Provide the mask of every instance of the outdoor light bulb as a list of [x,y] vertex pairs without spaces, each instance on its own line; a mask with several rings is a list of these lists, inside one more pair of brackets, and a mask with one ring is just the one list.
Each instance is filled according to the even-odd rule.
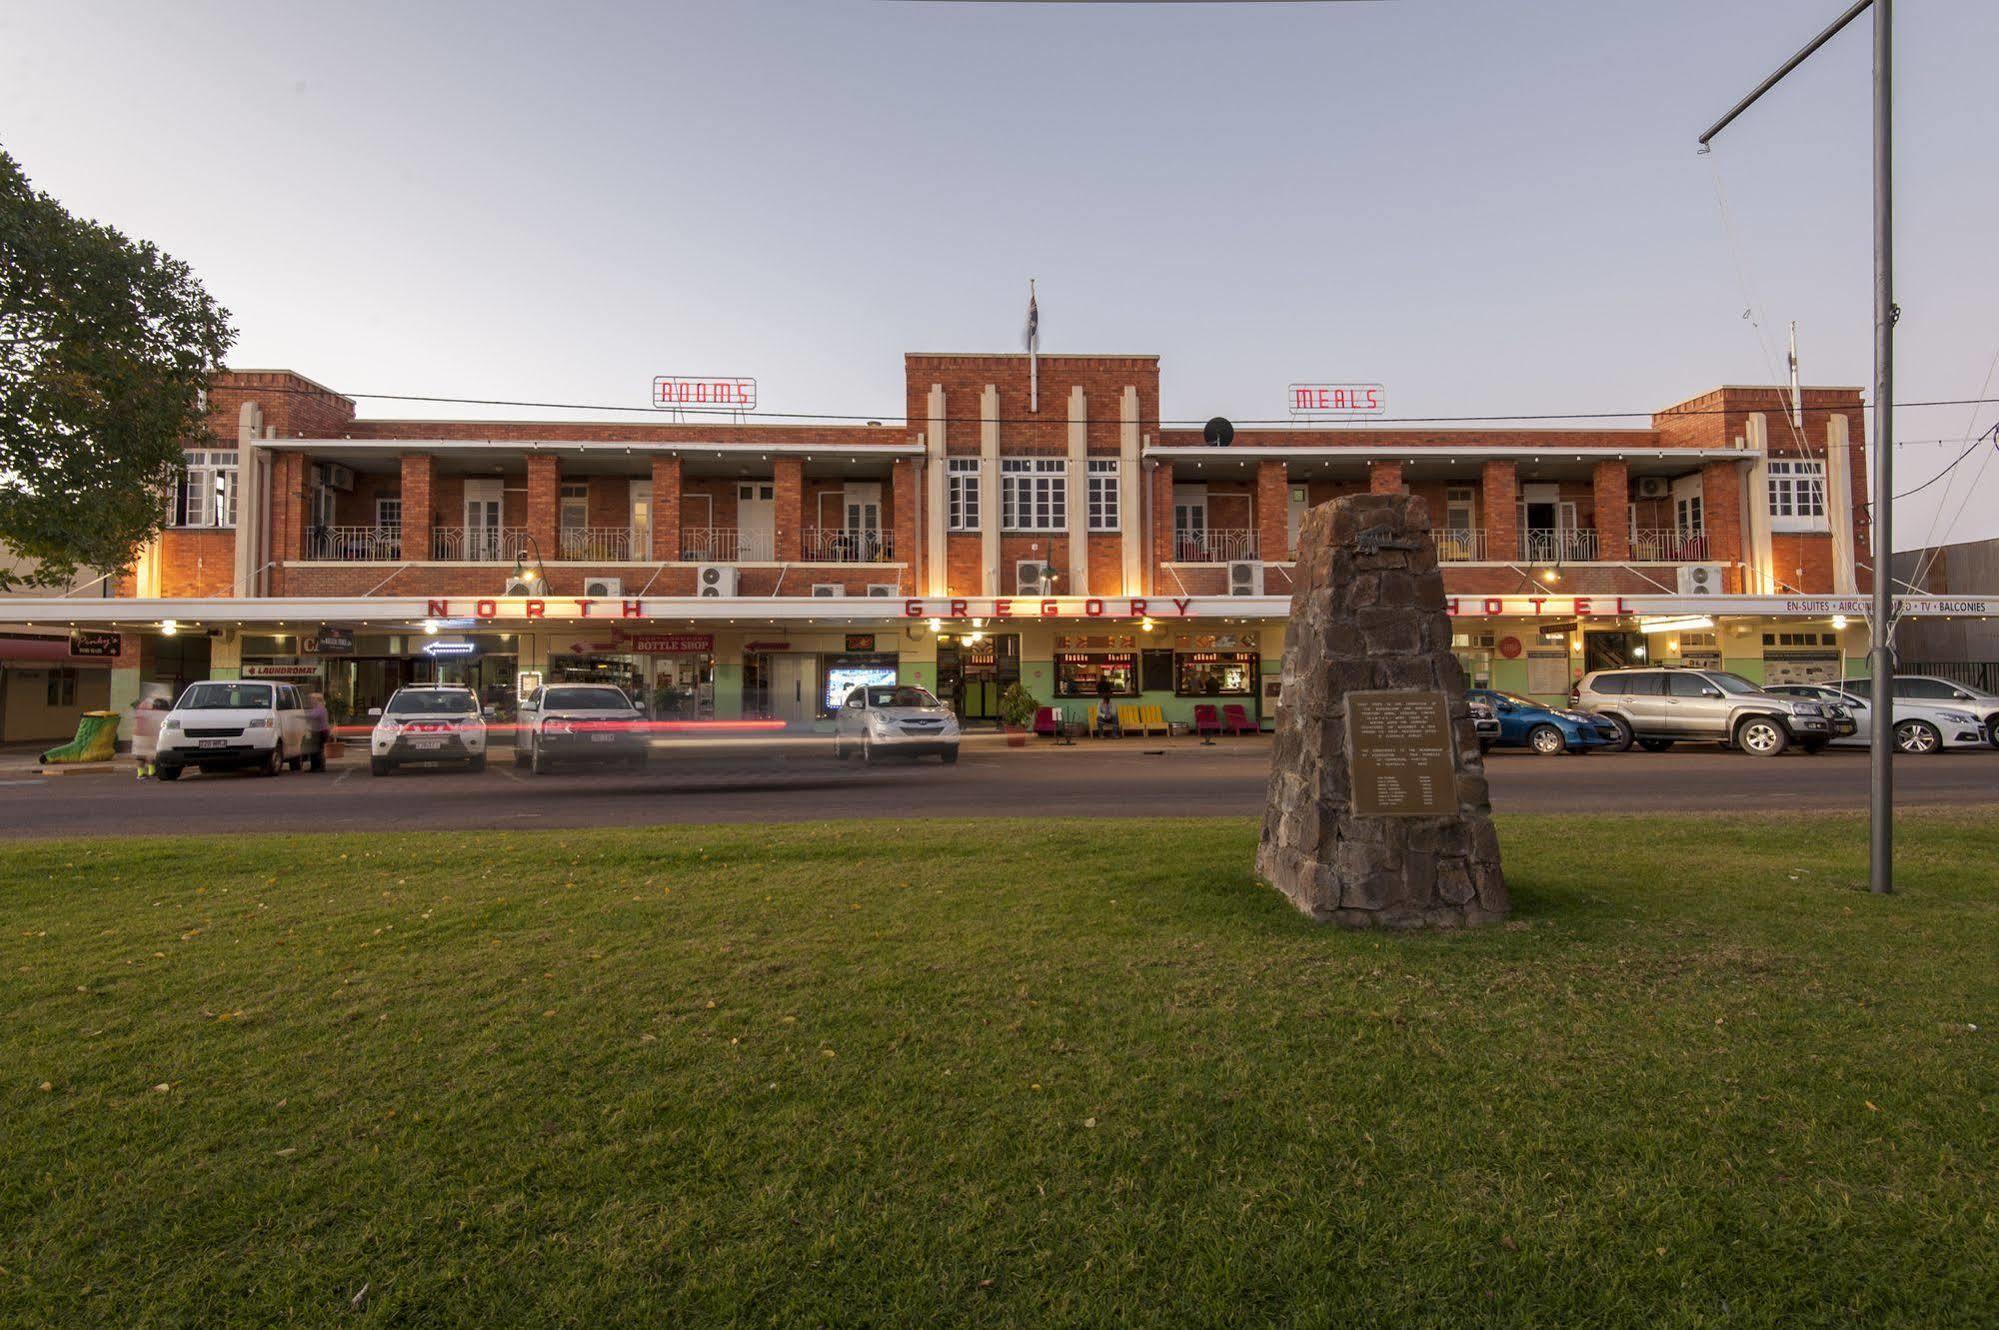
[[1648,653],[1646,649],[1642,644],[1633,648],[1633,654],[1636,659],[1645,659]]
[[927,621],[928,628],[934,633],[940,632],[942,627],[942,623],[941,619],[933,617]]
[[177,621],[170,619],[160,621],[160,632],[166,636],[175,636],[178,631]]
[[1141,626],[1143,631],[1149,633],[1153,631],[1155,626],[1154,621],[1148,617],[1143,620]]
[[1559,573],[1554,569],[1550,568],[1543,571],[1542,576],[1544,581],[1552,584],[1559,579]]
[[983,628],[985,620],[981,618],[975,618],[971,621],[973,629],[978,629]]
[[426,619],[423,624],[424,632],[428,635],[435,635],[439,632],[439,627],[436,621],[432,619]]
[[1679,644],[1678,639],[1669,639],[1667,646],[1669,652],[1678,652],[1679,648]]
[[1848,627],[1848,620],[1846,616],[1842,615],[1834,615],[1831,621],[1831,625],[1834,630],[1843,631]]

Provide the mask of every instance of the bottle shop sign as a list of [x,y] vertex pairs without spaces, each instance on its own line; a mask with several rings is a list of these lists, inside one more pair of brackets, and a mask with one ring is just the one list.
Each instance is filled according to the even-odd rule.
[[1382,384],[1374,383],[1291,383],[1287,391],[1287,405],[1291,416],[1315,418],[1378,415],[1385,411],[1385,392]]
[[703,409],[733,411],[755,411],[757,404],[757,382],[754,378],[727,376],[658,376],[653,379],[652,406],[662,410]]

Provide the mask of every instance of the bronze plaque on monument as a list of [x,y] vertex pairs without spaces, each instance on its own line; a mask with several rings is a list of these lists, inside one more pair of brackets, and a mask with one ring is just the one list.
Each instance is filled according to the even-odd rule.
[[1434,691],[1359,691],[1346,694],[1352,813],[1357,816],[1451,816],[1458,812],[1452,732],[1447,695]]

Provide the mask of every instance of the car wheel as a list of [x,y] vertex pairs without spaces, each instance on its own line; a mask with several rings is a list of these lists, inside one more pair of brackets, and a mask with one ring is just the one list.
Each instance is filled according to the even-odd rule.
[[1607,718],[1615,728],[1616,734],[1606,745],[1611,751],[1626,752],[1632,747],[1635,737],[1631,725],[1620,716],[1612,715]]
[[156,765],[155,770],[156,777],[163,781],[176,781],[182,773],[183,767],[176,765]]
[[1559,729],[1551,725],[1542,724],[1535,727],[1529,732],[1527,739],[1530,746],[1537,754],[1545,756],[1561,754],[1567,750],[1567,743]]
[[953,746],[943,751],[940,756],[944,765],[953,765],[957,763],[959,756],[959,747]]
[[393,769],[393,762],[386,757],[374,756],[370,760],[370,767],[372,776],[381,777],[389,775]]
[[1789,734],[1781,723],[1768,717],[1751,717],[1739,726],[1735,735],[1735,743],[1740,749],[1754,756],[1773,757],[1782,754],[1789,747]]
[[1941,735],[1933,725],[1921,720],[1908,720],[1897,724],[1894,731],[1896,750],[1902,753],[1916,755],[1926,755],[1940,751],[1942,746]]
[[259,774],[266,777],[276,777],[285,767],[285,758],[282,745],[278,744],[271,749],[268,757],[259,770]]
[[467,764],[468,771],[475,773],[482,773],[486,770],[487,760],[485,753],[480,753],[470,758]]
[[1655,753],[1669,750],[1673,745],[1675,741],[1670,739],[1647,738],[1637,740],[1638,745],[1643,751]]

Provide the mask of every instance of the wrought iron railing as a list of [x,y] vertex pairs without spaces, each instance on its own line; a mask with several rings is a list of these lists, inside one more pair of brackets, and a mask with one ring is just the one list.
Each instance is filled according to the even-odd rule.
[[850,563],[888,562],[892,557],[891,532],[877,528],[816,528],[804,532],[803,557],[807,562]]
[[1465,528],[1445,528],[1433,532],[1438,560],[1444,562],[1466,562],[1483,561],[1486,557],[1486,533],[1483,529]]
[[312,560],[375,562],[397,561],[401,558],[401,526],[323,526],[308,529],[304,558]]
[[1520,533],[1520,559],[1536,563],[1586,562],[1597,560],[1597,532],[1593,529],[1527,529]]
[[692,562],[729,563],[742,562],[769,562],[775,560],[774,533],[768,530],[725,527],[683,527],[681,533],[681,560]]
[[1259,559],[1258,531],[1251,529],[1210,529],[1182,530],[1174,532],[1173,548],[1174,561],[1193,563],[1224,563]]
[[437,561],[460,562],[510,562],[526,551],[532,554],[527,528],[487,526],[463,527],[435,527],[432,534],[432,558]]
[[1651,562],[1706,562],[1709,557],[1709,541],[1705,530],[1655,529],[1637,529],[1631,535],[1631,557],[1634,561]]
[[632,549],[632,533],[628,527],[601,528],[597,527],[566,527],[557,532],[558,558],[565,561],[610,562],[630,562]]

